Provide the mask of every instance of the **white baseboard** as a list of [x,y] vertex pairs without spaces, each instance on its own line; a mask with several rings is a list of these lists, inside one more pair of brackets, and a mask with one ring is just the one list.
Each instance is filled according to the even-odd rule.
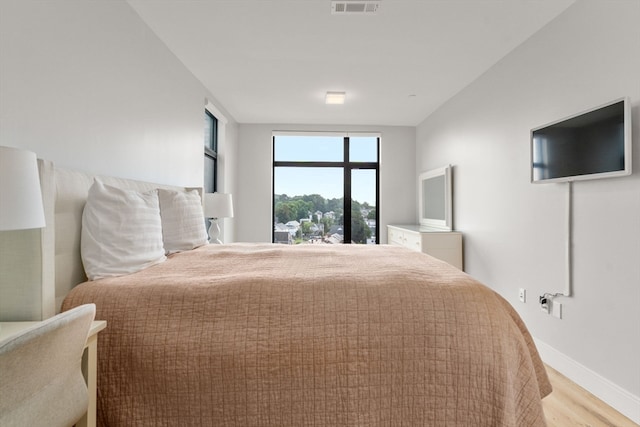
[[545,363],[597,397],[636,423],[640,425],[640,398],[617,385],[572,359],[545,343],[534,338],[535,343],[542,359]]

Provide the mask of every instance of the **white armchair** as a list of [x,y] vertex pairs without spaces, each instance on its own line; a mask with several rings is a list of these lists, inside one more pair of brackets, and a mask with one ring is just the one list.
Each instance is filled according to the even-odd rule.
[[95,305],[87,304],[57,315],[40,323],[33,327],[0,343],[0,425],[4,427],[40,426],[55,427],[68,427],[77,422],[88,409],[88,392],[81,370],[81,362],[83,351],[90,327],[95,315]]

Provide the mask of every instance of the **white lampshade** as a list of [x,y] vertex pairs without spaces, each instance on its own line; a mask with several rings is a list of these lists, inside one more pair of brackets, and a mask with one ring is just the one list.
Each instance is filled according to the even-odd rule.
[[16,230],[36,228],[41,228],[45,226],[45,222],[41,190],[36,155],[32,152],[15,148],[0,146],[0,230]]
[[217,193],[206,193],[204,196],[204,216],[207,218],[222,218],[233,217],[233,212],[232,195],[229,193]]

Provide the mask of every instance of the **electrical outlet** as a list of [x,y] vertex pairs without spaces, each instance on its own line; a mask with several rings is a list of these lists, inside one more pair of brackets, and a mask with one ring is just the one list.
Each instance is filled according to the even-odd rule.
[[552,301],[551,306],[551,314],[555,317],[559,319],[562,319],[562,304],[558,302],[554,301]]
[[539,299],[540,306],[542,311],[547,314],[550,314],[550,310],[551,300],[545,296],[540,296]]
[[520,302],[525,303],[526,301],[526,289],[522,288],[520,288],[519,291],[519,298]]

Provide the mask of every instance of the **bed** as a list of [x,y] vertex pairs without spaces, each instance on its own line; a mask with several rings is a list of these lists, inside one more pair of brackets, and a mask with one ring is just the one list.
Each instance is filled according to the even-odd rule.
[[[496,293],[464,273],[432,257],[396,246],[320,245],[291,246],[267,244],[206,245],[167,255],[166,259],[134,273],[82,282],[78,222],[92,178],[50,168],[55,184],[56,231],[59,212],[66,211],[66,240],[56,246],[56,268],[76,272],[55,285],[58,292],[64,293],[63,311],[88,302],[97,304],[96,318],[107,320],[109,326],[101,333],[98,355],[98,423],[104,426],[545,426],[541,399],[552,391],[542,363],[526,327],[513,308]],[[154,185],[122,182],[113,183],[146,191]],[[65,195],[69,176],[75,189],[72,201]]]

